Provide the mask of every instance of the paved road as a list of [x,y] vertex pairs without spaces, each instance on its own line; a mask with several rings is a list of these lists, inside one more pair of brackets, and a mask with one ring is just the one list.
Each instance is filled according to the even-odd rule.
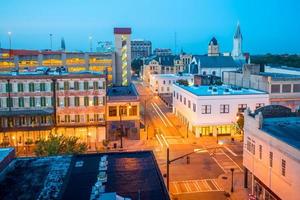
[[[159,165],[162,174],[166,174],[166,148],[169,147],[170,151],[170,160],[177,157],[196,150],[209,148],[209,150],[204,150],[190,155],[190,162],[188,165],[186,158],[181,159],[174,162],[170,165],[170,194],[179,199],[226,199],[225,193],[231,185],[231,175],[230,169],[234,168],[235,177],[242,177],[242,142],[237,142],[231,143],[230,138],[219,138],[225,143],[221,146],[218,145],[214,137],[207,137],[195,138],[191,132],[187,132],[186,126],[172,113],[172,109],[166,106],[163,101],[153,95],[150,89],[139,82],[135,82],[136,86],[141,98],[143,107],[145,99],[147,101],[146,110],[146,122],[149,126],[149,132],[150,138],[153,138],[154,143],[155,155]],[[242,180],[234,180],[235,187],[241,187]]]

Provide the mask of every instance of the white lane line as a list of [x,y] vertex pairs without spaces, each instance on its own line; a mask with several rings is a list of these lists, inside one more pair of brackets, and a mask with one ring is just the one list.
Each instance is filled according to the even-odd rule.
[[169,145],[167,141],[163,135],[161,134],[160,134],[164,141],[167,147],[169,147]]
[[157,135],[155,135],[161,146],[162,148],[163,146],[163,144],[159,138],[159,136]]
[[193,184],[197,191],[200,191],[200,189],[197,184],[196,181],[192,181],[191,183]]
[[214,179],[211,179],[212,184],[215,186],[218,191],[222,191],[221,190],[217,184]]
[[235,161],[229,156],[221,149],[221,150],[227,158],[229,158],[238,168],[242,173],[243,171]]
[[218,165],[223,171],[225,173],[226,173],[225,170],[217,160],[213,157],[212,158]]
[[211,191],[213,189],[208,185],[207,180],[203,180],[203,184],[207,187],[208,191]]
[[195,181],[196,185],[198,189],[198,191],[200,191],[201,193],[202,190],[197,181]]
[[166,120],[168,124],[172,127],[173,127],[173,125],[167,117],[162,111],[158,105],[154,102],[154,104],[160,112],[162,115]]
[[153,103],[150,104],[153,106],[153,107],[155,111],[164,124],[167,128],[167,125],[165,121],[161,116],[159,112],[158,112],[156,107],[155,107]]
[[197,153],[207,153],[208,151],[209,150],[201,149],[194,149],[194,152]]
[[184,185],[187,190],[187,192],[191,192],[191,188],[189,187],[188,183],[184,183]]
[[180,193],[179,192],[177,186],[178,185],[174,182],[173,181],[174,188],[175,186],[176,194]]
[[235,153],[230,149],[226,146],[223,147],[228,151],[234,156],[239,156]]

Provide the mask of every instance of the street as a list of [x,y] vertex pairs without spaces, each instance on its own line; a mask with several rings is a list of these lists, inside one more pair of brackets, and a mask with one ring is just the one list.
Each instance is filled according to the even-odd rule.
[[[153,147],[155,155],[161,171],[164,176],[166,181],[167,166],[166,162],[167,156],[167,147],[170,151],[170,160],[195,151],[189,158],[185,157],[175,161],[170,164],[170,184],[169,188],[170,196],[174,199],[227,199],[230,195],[230,199],[247,199],[247,190],[243,189],[242,142],[236,140],[232,142],[230,137],[219,137],[220,144],[216,143],[216,138],[211,136],[196,138],[192,132],[188,132],[186,127],[172,112],[172,108],[168,107],[159,97],[152,93],[150,89],[137,80],[135,84],[141,99],[142,121],[146,121],[146,126],[148,130],[148,137],[147,144]],[[231,187],[232,175],[234,177],[233,182],[234,192],[230,193]],[[144,110],[146,104],[146,112]],[[232,174],[231,169],[234,170]]]

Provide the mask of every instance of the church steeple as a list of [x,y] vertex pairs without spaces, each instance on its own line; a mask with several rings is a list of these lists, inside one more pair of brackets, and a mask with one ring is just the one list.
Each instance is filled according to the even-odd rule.
[[242,34],[240,28],[240,23],[238,22],[236,31],[234,37],[236,39],[241,38],[239,39],[243,39],[242,36]]
[[231,54],[234,59],[238,59],[242,57],[243,56],[242,53],[242,41],[243,39],[240,26],[240,24],[238,21],[237,26],[233,39],[233,49]]

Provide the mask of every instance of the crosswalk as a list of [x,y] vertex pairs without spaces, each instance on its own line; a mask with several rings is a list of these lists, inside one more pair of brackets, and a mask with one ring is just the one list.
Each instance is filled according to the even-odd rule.
[[170,192],[175,195],[180,194],[188,193],[207,192],[223,191],[223,189],[217,184],[216,179],[204,179],[200,180],[196,180],[178,181],[174,181],[170,183]]

